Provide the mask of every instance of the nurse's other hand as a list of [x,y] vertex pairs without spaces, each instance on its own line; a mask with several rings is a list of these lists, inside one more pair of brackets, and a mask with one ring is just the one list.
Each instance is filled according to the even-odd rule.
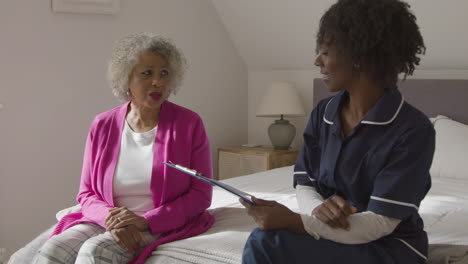
[[350,215],[357,212],[357,208],[351,205],[341,197],[337,195],[334,195],[326,200],[312,211],[312,215],[314,216],[326,224],[333,228],[341,228],[347,230],[351,229],[349,223],[347,219]]
[[285,206],[281,204],[274,201],[265,200],[252,197],[252,201],[256,204],[254,205],[250,204],[239,198],[240,203],[246,208],[248,214],[253,217],[260,229],[265,230],[273,230],[282,229],[287,230],[294,233],[301,234],[308,234],[305,230],[303,225],[302,220],[299,214],[295,213]]

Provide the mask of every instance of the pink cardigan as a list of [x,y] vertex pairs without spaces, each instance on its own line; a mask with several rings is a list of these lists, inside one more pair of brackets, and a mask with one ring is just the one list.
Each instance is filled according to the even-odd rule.
[[[186,238],[197,235],[206,231],[212,226],[214,219],[206,210],[211,204],[212,188],[209,184],[166,166],[162,162],[170,161],[196,170],[211,178],[212,174],[211,156],[209,142],[201,119],[196,113],[167,101],[162,104],[155,142],[152,175],[150,187],[155,208],[143,215],[148,222],[151,234],[162,234],[156,241],[144,248],[138,257],[130,263],[144,263],[146,259],[158,245],[172,241]],[[104,220],[108,214],[108,210],[114,207],[112,186],[115,168],[119,156],[121,136],[129,102],[111,110],[100,114],[94,119],[89,132],[85,148],[80,186],[77,199],[82,208],[81,212],[68,214],[60,220],[51,236],[58,234],[72,226],[84,222],[93,222],[105,228]]]

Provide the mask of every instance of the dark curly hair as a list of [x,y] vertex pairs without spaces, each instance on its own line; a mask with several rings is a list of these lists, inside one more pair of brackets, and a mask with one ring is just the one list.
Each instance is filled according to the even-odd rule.
[[414,15],[410,10],[410,4],[397,0],[338,0],[338,2],[331,6],[321,18],[319,30],[317,34],[317,52],[321,45],[335,45],[338,53],[350,62],[354,69],[367,73],[372,79],[385,88],[395,88],[399,74],[404,72],[404,79],[413,73],[415,66],[419,65],[420,59],[418,55],[424,54],[426,49],[425,45]]

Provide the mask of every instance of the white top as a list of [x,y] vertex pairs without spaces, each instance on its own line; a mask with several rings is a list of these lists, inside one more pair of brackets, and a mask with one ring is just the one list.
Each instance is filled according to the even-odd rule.
[[311,216],[313,209],[324,201],[320,194],[316,190],[314,187],[300,185],[296,185],[296,194],[303,224],[306,232],[318,240],[321,236],[326,239],[345,244],[364,244],[378,239],[393,232],[393,231],[401,221],[401,220],[384,216],[368,211],[353,214],[348,217],[348,221],[350,225],[350,230],[348,231],[340,228],[334,229],[330,227],[314,216]]
[[114,203],[116,207],[125,207],[139,215],[141,215],[154,208],[150,187],[152,172],[153,158],[154,152],[153,148],[157,129],[157,126],[149,131],[141,133],[134,132],[130,127],[126,121],[125,123],[122,135],[119,157],[116,167],[113,182],[113,191]]

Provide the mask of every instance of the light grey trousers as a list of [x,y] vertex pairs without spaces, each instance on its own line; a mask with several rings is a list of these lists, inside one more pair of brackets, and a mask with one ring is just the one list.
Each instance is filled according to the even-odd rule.
[[[57,263],[69,264],[76,263],[82,264],[101,263],[110,263],[114,264],[121,263],[126,263],[133,259],[136,255],[120,247],[114,239],[110,232],[106,232],[105,229],[98,225],[90,223],[84,223],[71,227],[62,233],[47,240],[45,244],[41,247],[33,262],[34,264]],[[160,235],[152,235],[148,232],[143,232],[148,243],[141,245],[141,249],[154,241]]]

